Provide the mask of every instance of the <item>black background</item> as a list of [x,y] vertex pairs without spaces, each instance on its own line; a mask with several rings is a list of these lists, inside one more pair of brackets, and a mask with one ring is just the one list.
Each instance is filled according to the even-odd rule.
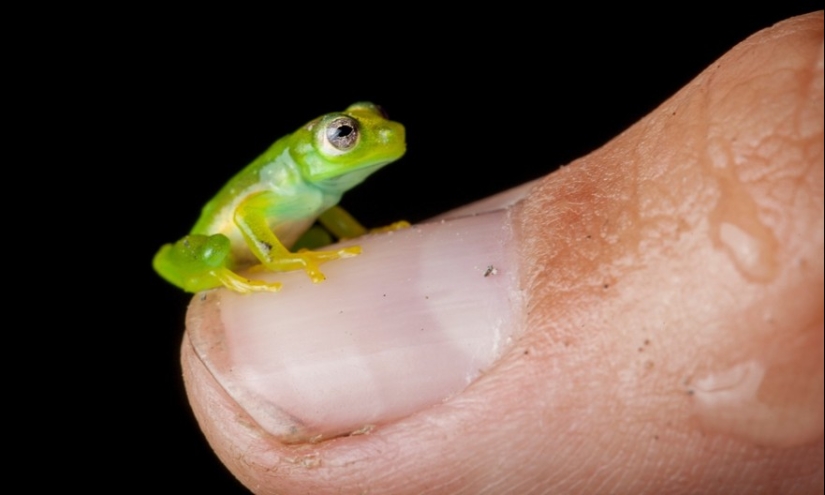
[[[317,116],[363,99],[378,103],[407,128],[408,154],[345,196],[342,204],[367,225],[382,225],[403,218],[414,222],[540,176],[595,149],[661,103],[746,36],[783,19],[820,8],[814,2],[786,2],[766,9],[752,4],[737,14],[713,10],[621,12],[590,12],[552,17],[514,13],[497,20],[446,19],[435,14],[406,33],[395,27],[402,20],[387,13],[382,26],[365,21],[308,29],[304,37],[277,32],[280,21],[259,19],[241,38],[221,26],[191,24],[183,36],[171,26],[146,28],[139,41],[123,48],[95,85],[98,129],[84,137],[91,163],[102,163],[88,186],[98,188],[101,174],[110,186],[97,194],[86,212],[104,226],[95,230],[105,235],[99,256],[109,262],[97,288],[105,317],[92,326],[91,338],[106,345],[91,351],[96,372],[117,379],[118,386],[93,387],[92,395],[102,404],[94,442],[109,475],[147,491],[161,488],[194,493],[247,493],[210,451],[193,419],[183,389],[178,355],[188,297],[152,273],[150,259],[160,245],[178,239],[193,225],[201,207],[227,179],[278,138]],[[109,213],[113,210],[123,215],[114,221]]]

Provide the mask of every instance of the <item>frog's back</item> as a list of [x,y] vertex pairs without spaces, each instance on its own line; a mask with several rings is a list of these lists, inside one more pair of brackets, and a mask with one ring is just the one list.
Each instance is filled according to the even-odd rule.
[[203,208],[200,216],[190,233],[208,235],[219,233],[225,234],[234,229],[233,214],[238,203],[250,195],[266,189],[261,176],[262,171],[267,167],[287,167],[282,161],[286,143],[286,136],[277,141],[265,152],[231,178]]

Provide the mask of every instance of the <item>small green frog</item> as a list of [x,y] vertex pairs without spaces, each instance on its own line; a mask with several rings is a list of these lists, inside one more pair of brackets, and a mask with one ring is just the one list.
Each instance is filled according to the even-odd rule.
[[[203,209],[199,219],[189,234],[174,244],[165,244],[154,257],[153,267],[164,279],[190,293],[223,286],[241,293],[279,290],[282,284],[248,279],[237,274],[236,270],[251,267],[276,271],[304,270],[315,284],[325,279],[318,265],[332,260],[355,256],[362,251],[358,245],[331,251],[289,251],[317,220],[338,238],[350,238],[362,235],[367,231],[337,204],[343,193],[360,183],[369,175],[402,156],[406,150],[404,126],[388,119],[379,106],[367,102],[352,104],[344,112],[328,114],[311,121],[292,134],[279,139],[264,153],[231,179]],[[393,230],[407,226],[407,222],[399,222],[381,230]]]

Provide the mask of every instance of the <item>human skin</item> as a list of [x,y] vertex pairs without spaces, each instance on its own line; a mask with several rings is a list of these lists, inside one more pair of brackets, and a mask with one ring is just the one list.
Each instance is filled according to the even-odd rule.
[[[600,149],[498,202],[503,214],[482,216],[472,229],[507,229],[509,233],[501,267],[514,266],[494,289],[513,295],[506,322],[509,341],[469,386],[403,415],[376,421],[357,435],[343,435],[346,426],[296,421],[295,438],[261,425],[256,399],[236,392],[202,343],[232,327],[228,308],[243,296],[196,296],[191,306],[181,355],[190,403],[210,444],[227,467],[255,493],[822,493],[823,487],[823,13],[816,13],[786,21],[746,39],[653,112]],[[364,238],[363,264],[387,244]],[[435,243],[459,222],[449,220],[428,230]],[[348,260],[328,265],[346,274]],[[339,283],[329,272],[326,282],[332,292]]]

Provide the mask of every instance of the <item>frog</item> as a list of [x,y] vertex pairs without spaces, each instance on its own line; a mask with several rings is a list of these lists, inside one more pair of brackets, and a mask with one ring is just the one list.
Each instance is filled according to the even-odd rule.
[[[176,242],[163,245],[153,259],[153,268],[162,278],[187,292],[193,293],[223,287],[242,294],[279,291],[283,284],[242,276],[239,272],[248,269],[252,272],[303,270],[314,284],[325,280],[320,264],[360,255],[362,247],[355,245],[330,250],[290,249],[294,246],[315,246],[331,242],[323,235],[327,231],[339,239],[358,237],[369,232],[338,204],[343,194],[383,167],[402,157],[406,150],[405,129],[402,124],[390,120],[381,107],[369,102],[358,102],[339,112],[330,113],[312,120],[292,133],[277,140],[262,154],[230,179],[204,207],[190,233]],[[372,232],[384,232],[409,227],[408,222],[400,221]],[[317,224],[327,229],[318,231]]]

